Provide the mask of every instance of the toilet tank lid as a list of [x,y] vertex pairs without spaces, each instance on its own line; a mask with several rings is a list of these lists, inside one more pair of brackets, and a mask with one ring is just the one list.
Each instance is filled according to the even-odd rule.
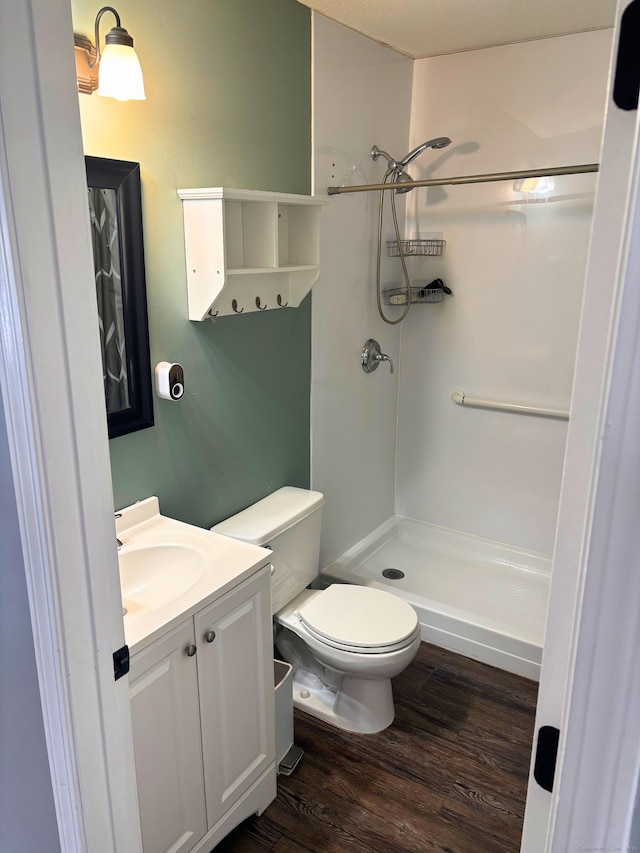
[[323,505],[324,497],[322,493],[289,486],[285,486],[242,511],[211,527],[212,531],[256,545],[265,545],[273,538]]

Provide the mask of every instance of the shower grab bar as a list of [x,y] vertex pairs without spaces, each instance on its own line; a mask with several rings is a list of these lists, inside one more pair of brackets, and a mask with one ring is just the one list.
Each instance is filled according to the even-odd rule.
[[329,186],[327,190],[328,195],[373,191],[400,189],[404,191],[416,187],[449,186],[499,181],[517,180],[535,177],[548,177],[566,175],[590,173],[599,171],[599,163],[576,165],[494,173],[481,174],[448,178],[435,178],[431,179],[348,186]]
[[461,406],[494,410],[531,415],[561,420],[569,420],[569,411],[567,410],[504,402],[482,398],[474,397],[466,395],[464,391],[457,389],[451,393],[451,400],[455,403]]

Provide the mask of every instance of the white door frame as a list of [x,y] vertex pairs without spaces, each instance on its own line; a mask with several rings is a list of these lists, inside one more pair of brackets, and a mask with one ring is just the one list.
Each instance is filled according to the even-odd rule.
[[0,5],[0,375],[23,550],[46,739],[61,846],[64,853],[141,852],[127,678],[114,682],[112,652],[124,643],[117,564],[105,408],[102,388],[97,315],[80,123],[75,76],[71,14],[68,0],[13,0]]
[[[561,770],[554,792],[551,819],[553,853],[582,848],[630,850],[632,826],[640,766],[640,502],[640,145],[638,111],[621,119],[635,122],[626,185],[620,188],[625,218],[617,241],[619,249],[613,305],[614,317],[606,360],[603,417],[600,424],[590,516],[583,544],[583,579],[578,591],[579,607],[572,638],[573,662],[563,714],[560,746]],[[605,230],[594,228],[594,256],[598,251],[597,242],[607,236]],[[604,150],[608,162],[612,153],[605,136]]]
[[[576,849],[626,849],[634,803],[640,744],[638,705],[639,669],[632,653],[637,652],[640,626],[640,572],[631,578],[630,567],[640,565],[640,544],[632,538],[640,518],[636,483],[640,482],[640,467],[632,437],[640,435],[640,411],[629,384],[640,331],[636,261],[633,256],[640,234],[640,219],[636,213],[638,186],[638,113],[619,110],[609,94],[578,347],[554,556],[535,730],[547,724],[561,730],[553,795],[542,790],[533,779],[533,755],[522,844],[522,853],[567,853]],[[614,69],[619,33],[615,36],[611,62]],[[616,22],[630,1],[620,0]]]

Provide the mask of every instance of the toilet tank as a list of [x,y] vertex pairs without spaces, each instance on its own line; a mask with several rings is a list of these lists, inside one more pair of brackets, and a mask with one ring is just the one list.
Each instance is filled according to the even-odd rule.
[[318,575],[322,507],[324,503],[324,496],[318,492],[286,486],[211,528],[215,532],[253,544],[269,548],[273,551],[272,562],[274,569],[271,581],[272,613],[279,611],[312,582]]

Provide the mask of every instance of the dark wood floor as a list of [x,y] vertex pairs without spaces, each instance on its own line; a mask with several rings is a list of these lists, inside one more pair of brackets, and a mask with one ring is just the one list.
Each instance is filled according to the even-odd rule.
[[347,734],[298,711],[295,718],[296,743],[306,752],[293,776],[278,778],[278,797],[260,818],[250,818],[215,848],[217,853],[248,853],[310,851],[321,853],[399,853],[406,850],[421,853],[515,853],[519,851],[534,720],[537,684],[429,645],[423,644],[413,664],[393,682],[397,716],[392,726],[378,735]]

